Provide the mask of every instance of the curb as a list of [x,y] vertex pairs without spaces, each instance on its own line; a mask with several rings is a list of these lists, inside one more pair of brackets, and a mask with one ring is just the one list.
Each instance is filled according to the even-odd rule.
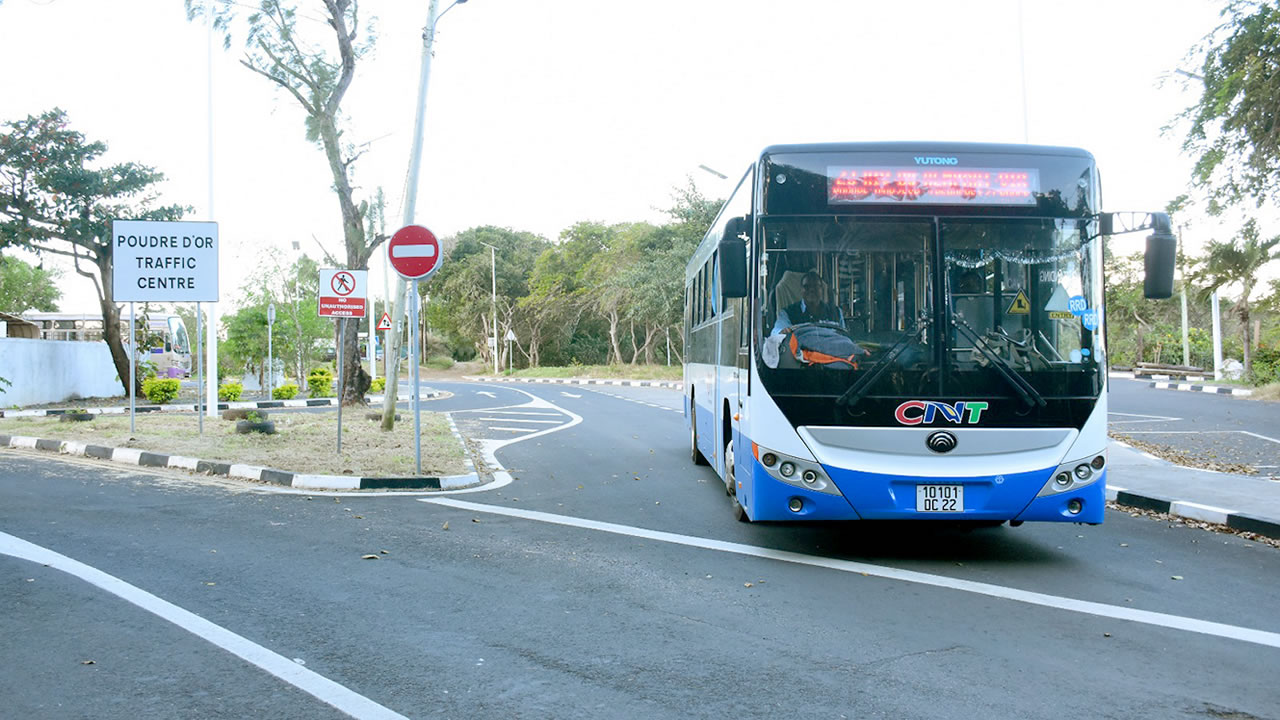
[[297,473],[252,465],[209,461],[130,448],[116,448],[69,441],[22,436],[0,435],[0,448],[31,449],[105,460],[143,467],[179,469],[308,490],[453,490],[480,484],[480,479],[463,439],[450,415],[446,415],[452,433],[463,447],[465,465],[470,472],[462,475],[434,477],[366,477],[322,475]]
[[[290,408],[333,407],[337,405],[337,398],[307,398],[309,399],[268,400],[237,402],[219,402],[215,409],[219,411],[230,409],[273,409]],[[0,418],[57,416],[76,410],[82,410],[90,414],[128,414],[129,406],[122,407],[88,408],[64,408],[29,410],[0,410]],[[167,405],[135,405],[135,413],[170,412],[196,412],[207,407],[194,404],[185,404]],[[441,396],[441,391],[430,390],[419,395],[423,399],[433,399]],[[366,396],[366,401],[373,403],[381,403],[383,396]]]
[[1196,385],[1188,383],[1168,382],[1151,382],[1148,387],[1159,389],[1200,392],[1246,397],[1254,394],[1252,389],[1237,388],[1216,386]]
[[1224,526],[1235,530],[1249,532],[1275,539],[1280,539],[1280,522],[1262,517],[1187,501],[1177,501],[1153,495],[1147,495],[1130,491],[1123,488],[1107,486],[1107,499],[1121,505]]
[[683,390],[685,384],[681,381],[596,379],[560,378],[496,378],[484,376],[464,376],[465,380],[480,382],[551,384],[589,385],[642,387],[656,387],[679,390]]

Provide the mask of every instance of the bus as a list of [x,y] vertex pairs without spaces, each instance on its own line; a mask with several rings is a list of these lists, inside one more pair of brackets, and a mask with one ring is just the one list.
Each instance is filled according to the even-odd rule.
[[1101,213],[1099,175],[1091,153],[1068,147],[932,142],[781,145],[767,147],[744,173],[686,268],[684,406],[693,463],[710,464],[723,481],[735,516],[741,521],[944,520],[975,526],[1032,521],[1103,522],[1107,469],[1107,365],[1103,300],[1103,244],[1111,234],[1147,230],[1145,294],[1152,299],[1171,295],[1176,242],[1165,213]]
[[[147,320],[147,346],[139,351],[136,361],[152,363],[159,377],[170,378],[188,377],[192,371],[191,342],[184,322],[179,315],[153,312],[139,315],[139,324],[144,316]],[[34,311],[21,314],[23,319],[38,326],[41,340],[98,342],[104,340],[103,319],[100,314],[43,312]],[[121,336],[125,345],[129,345],[129,319],[126,311],[121,318]]]

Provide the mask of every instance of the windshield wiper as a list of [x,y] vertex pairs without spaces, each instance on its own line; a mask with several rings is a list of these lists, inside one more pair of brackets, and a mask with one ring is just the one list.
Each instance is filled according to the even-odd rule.
[[910,342],[915,341],[932,322],[932,318],[923,312],[910,329],[905,331],[895,343],[884,355],[873,370],[866,373],[837,400],[837,404],[850,409],[855,405],[865,396],[867,391],[907,348]]
[[1004,359],[989,348],[985,340],[977,335],[958,314],[953,312],[951,315],[954,326],[990,361],[1000,374],[1018,393],[1021,399],[1029,406],[1037,405],[1043,407],[1047,404],[1042,395]]

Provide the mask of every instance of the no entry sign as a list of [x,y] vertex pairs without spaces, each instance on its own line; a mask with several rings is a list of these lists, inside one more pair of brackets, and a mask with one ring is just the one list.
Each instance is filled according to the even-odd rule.
[[441,260],[439,242],[432,232],[426,228],[414,224],[398,230],[392,237],[388,244],[388,259],[393,268],[406,280],[421,280],[427,278],[439,267]]
[[319,273],[319,317],[350,317],[363,318],[366,314],[367,270],[321,269]]

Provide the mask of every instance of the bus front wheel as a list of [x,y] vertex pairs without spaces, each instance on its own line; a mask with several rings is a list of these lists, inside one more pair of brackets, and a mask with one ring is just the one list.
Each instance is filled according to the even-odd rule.
[[707,460],[698,449],[697,439],[696,412],[696,408],[691,395],[690,400],[690,425],[691,429],[690,433],[691,443],[691,460],[694,465],[699,465],[704,466],[709,464]]
[[726,489],[732,504],[732,511],[736,519],[741,522],[750,522],[750,519],[738,499],[736,490],[735,467],[732,437],[726,443],[724,452],[725,468],[724,474]]

